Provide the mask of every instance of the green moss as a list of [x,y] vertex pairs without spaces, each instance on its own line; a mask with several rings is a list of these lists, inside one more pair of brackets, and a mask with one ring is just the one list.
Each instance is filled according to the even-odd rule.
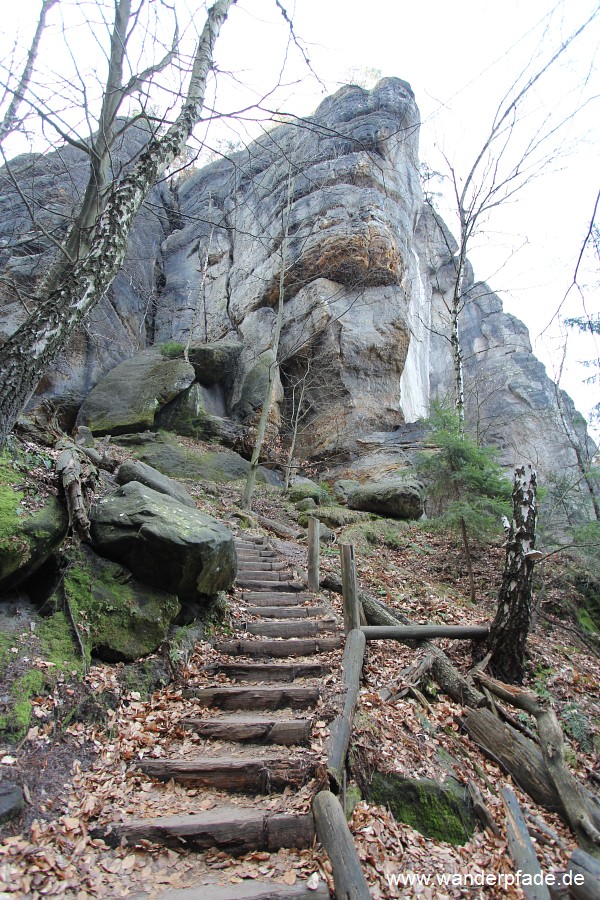
[[159,349],[162,356],[169,359],[183,358],[184,354],[184,345],[178,342],[173,341],[169,341],[160,345]]
[[29,544],[25,538],[15,533],[19,531],[20,517],[24,512],[20,505],[25,495],[15,487],[22,479],[17,470],[15,457],[5,450],[0,455],[0,579],[9,576],[23,565],[29,557]]
[[475,819],[472,809],[461,786],[451,778],[442,785],[428,779],[408,779],[398,775],[375,772],[369,788],[369,801],[389,807],[395,818],[413,828],[432,840],[443,841],[454,844],[462,844],[469,840],[475,830]]
[[599,630],[594,620],[586,608],[585,607],[577,610],[577,617],[580,625],[584,631],[595,633]]
[[[44,658],[53,663],[59,671],[75,671],[79,674],[83,674],[83,662],[77,648],[72,628],[65,614],[61,611],[57,611],[51,616],[43,620],[37,631],[41,641]],[[86,653],[86,663],[89,664],[90,658],[89,653]],[[72,606],[74,616],[76,611]]]

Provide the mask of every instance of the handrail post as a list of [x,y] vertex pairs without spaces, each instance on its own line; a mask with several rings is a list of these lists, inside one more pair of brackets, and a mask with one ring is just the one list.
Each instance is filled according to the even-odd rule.
[[320,521],[314,517],[309,517],[308,522],[308,585],[309,591],[318,593],[320,584],[319,562],[320,545],[319,547],[320,538],[319,531]]
[[344,627],[347,635],[351,630],[360,627],[360,618],[359,603],[354,546],[350,544],[341,544],[341,558],[342,588],[343,597],[344,617]]

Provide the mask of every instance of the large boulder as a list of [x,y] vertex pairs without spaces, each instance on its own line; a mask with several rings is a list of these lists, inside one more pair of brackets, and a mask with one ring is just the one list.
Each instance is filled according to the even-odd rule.
[[20,505],[22,494],[9,484],[0,484],[0,590],[10,589],[24,580],[32,574],[45,562],[64,540],[68,529],[68,515],[64,506],[53,496],[47,497],[42,508],[31,514]]
[[192,344],[189,348],[188,357],[195,370],[196,380],[205,386],[218,385],[228,389],[233,385],[237,371],[240,356],[243,349],[243,344],[237,341],[229,340],[224,340],[211,343],[201,344]]
[[157,492],[137,482],[130,482],[99,502],[91,511],[91,531],[93,543],[100,554],[126,565],[140,581],[173,593],[186,600],[194,601],[200,595],[213,595],[232,586],[237,572],[236,556],[231,532],[217,520],[196,510],[183,506],[173,498]]
[[133,579],[130,571],[117,563],[101,558],[87,548],[81,547],[73,557],[64,577],[64,588],[74,615],[78,621],[90,652],[107,662],[131,662],[156,651],[166,638],[170,627],[180,610],[180,604],[176,595]]
[[152,348],[136,355],[116,366],[89,393],[80,409],[76,424],[89,426],[94,435],[120,434],[142,431],[153,427],[156,412],[192,384],[195,376],[193,366],[182,358],[172,359],[162,354],[159,348]]
[[119,467],[116,476],[117,481],[121,486],[134,480],[158,492],[172,497],[185,506],[195,508],[195,501],[185,488],[176,481],[143,462],[139,460],[128,460]]
[[414,479],[396,477],[372,482],[367,482],[352,490],[348,495],[347,504],[351,509],[372,512],[382,516],[403,519],[419,519],[423,513],[423,505],[422,486]]

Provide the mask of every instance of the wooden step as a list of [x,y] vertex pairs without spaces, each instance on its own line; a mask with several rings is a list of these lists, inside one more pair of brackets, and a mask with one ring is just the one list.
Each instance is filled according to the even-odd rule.
[[[289,577],[288,573],[283,573],[279,571],[273,571],[264,567],[247,572],[239,568],[236,580],[236,584],[242,585],[247,584],[249,580],[264,582],[274,582],[287,581]],[[268,585],[273,588],[272,584]]]
[[136,820],[113,826],[110,833],[110,843],[121,840],[131,845],[146,840],[172,847],[178,848],[184,845],[199,851],[217,847],[237,856],[256,850],[261,850],[273,852],[281,848],[303,848],[311,846],[314,839],[314,825],[312,815],[278,814],[235,806],[219,806],[215,809],[198,814]]
[[297,605],[302,603],[307,600],[314,601],[314,595],[307,593],[282,592],[281,590],[275,591],[243,591],[242,596],[243,601],[249,605],[264,606],[278,605],[283,606]]
[[281,572],[287,570],[288,566],[285,562],[265,560],[244,560],[238,558],[238,574],[243,573],[274,572]]
[[272,550],[266,543],[262,542],[255,542],[243,540],[235,540],[235,546],[236,552],[239,550],[252,550],[256,551],[265,550]]
[[252,578],[244,575],[236,579],[236,585],[241,587],[248,591],[291,592],[299,592],[304,590],[305,586],[304,582],[300,582],[279,580],[279,573],[267,573],[277,577],[270,578],[266,578],[261,573],[260,578],[253,577],[259,573],[253,573]]
[[280,658],[298,656],[309,656],[337,649],[342,646],[342,635],[309,639],[269,640],[256,641],[243,639],[223,642],[219,642],[215,645],[215,649],[223,654],[256,657],[267,657]]
[[210,787],[230,792],[261,793],[269,793],[273,790],[284,789],[287,785],[300,786],[312,776],[315,766],[313,761],[306,758],[292,758],[287,757],[227,757],[184,759],[147,759],[138,761],[136,765],[143,773],[162,781],[173,780],[188,786],[201,787]]
[[212,674],[222,674],[232,680],[239,681],[261,682],[266,681],[270,682],[289,683],[301,678],[320,678],[330,672],[330,667],[316,663],[266,664],[238,663],[225,663],[216,665],[207,666],[205,670]]
[[295,618],[299,619],[330,615],[332,610],[324,606],[256,606],[246,608],[247,615],[260,616],[267,618],[280,618],[282,619]]
[[251,561],[276,561],[274,560],[282,561],[276,552],[267,550],[263,551],[247,550],[244,549],[240,550],[236,550],[236,553],[238,560]]
[[314,706],[318,701],[320,694],[318,687],[301,685],[273,685],[269,686],[250,686],[246,687],[222,686],[184,691],[184,697],[196,699],[201,706],[212,706],[226,710],[275,710],[290,707],[300,709],[305,709]]
[[[160,894],[160,900],[330,900],[331,895],[324,881],[320,880],[318,885],[314,887],[307,887],[307,881],[297,881],[293,886],[289,886],[271,881],[258,881],[254,879],[227,885],[207,885],[170,891]],[[131,900],[146,900],[148,894],[132,897]]]
[[270,744],[293,745],[307,743],[312,725],[312,719],[277,719],[266,717],[254,716],[252,717],[227,717],[211,719],[186,719],[181,722],[185,728],[193,731],[201,737],[234,742],[248,742],[260,744]]
[[245,630],[251,634],[273,638],[306,638],[329,632],[333,632],[339,629],[339,623],[334,618],[329,619],[304,619],[296,621],[291,620],[250,622],[245,624]]

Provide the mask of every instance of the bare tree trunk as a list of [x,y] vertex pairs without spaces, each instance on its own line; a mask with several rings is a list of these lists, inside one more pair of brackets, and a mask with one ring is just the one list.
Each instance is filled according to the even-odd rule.
[[505,565],[496,616],[492,624],[488,646],[491,655],[489,665],[490,671],[498,678],[509,683],[522,683],[524,675],[526,643],[530,626],[534,559],[532,552],[535,546],[537,517],[537,479],[535,470],[529,465],[516,468],[513,492],[513,514],[507,546]]
[[128,235],[138,210],[152,187],[184,146],[200,116],[203,107],[207,76],[212,64],[214,45],[229,10],[236,0],[219,0],[209,9],[206,22],[197,45],[188,92],[179,116],[162,137],[150,140],[137,162],[114,187],[94,227],[88,251],[84,258],[75,260],[61,266],[61,279],[47,295],[39,298],[34,312],[22,326],[5,342],[0,351],[0,449],[43,374],[60,353],[76,327],[110,287],[124,260]]

